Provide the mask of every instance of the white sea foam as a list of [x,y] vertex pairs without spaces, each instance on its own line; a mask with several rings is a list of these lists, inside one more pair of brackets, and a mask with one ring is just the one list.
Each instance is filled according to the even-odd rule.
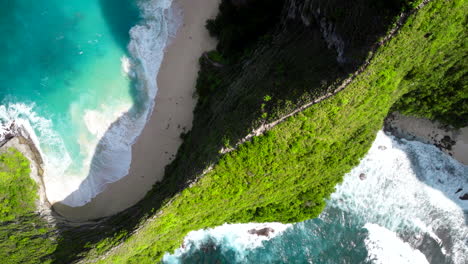
[[394,263],[403,264],[422,264],[429,263],[424,255],[418,250],[414,249],[407,243],[402,240],[393,232],[376,224],[368,223],[363,227],[368,230],[369,234],[365,241],[366,247],[368,251],[368,256],[366,260],[376,264],[396,264]]
[[[41,154],[43,161],[44,175],[55,175],[56,172],[64,171],[71,163],[71,159],[67,152],[64,144],[60,137],[53,128],[51,120],[39,116],[35,110],[34,112],[35,105],[33,104],[28,105],[23,103],[10,103],[12,102],[0,105],[0,141],[4,139],[3,136],[6,131],[6,128],[9,128],[13,122],[18,126],[25,130]],[[45,179],[52,179],[52,183],[56,182],[53,180],[57,178],[53,176]]]
[[122,114],[112,125],[104,122],[104,126],[110,128],[96,127],[94,123],[99,123],[101,118],[107,119],[108,115],[89,110],[85,118],[90,132],[102,137],[97,148],[93,149],[93,160],[91,161],[89,173],[76,190],[62,199],[62,203],[72,206],[80,206],[85,204],[102,191],[107,184],[117,181],[128,174],[131,161],[131,147],[141,133],[152,112],[154,101],[157,91],[156,76],[163,58],[163,51],[169,36],[168,17],[175,13],[167,11],[171,8],[171,0],[162,1],[152,0],[138,2],[142,15],[142,22],[135,26],[130,31],[131,40],[128,46],[132,59],[122,58],[122,70],[126,73],[132,73],[128,76],[137,78],[137,88],[139,92],[139,105]]
[[126,56],[122,56],[121,59],[121,70],[123,75],[126,76],[130,77],[134,77],[134,75],[131,69],[132,69],[132,64],[130,58],[129,58]]
[[100,110],[85,110],[84,121],[88,131],[90,132],[98,138],[102,138],[105,134],[110,128],[112,124],[113,120],[117,120],[121,117],[131,109],[131,105],[124,103],[117,107],[115,106],[110,106],[102,104]]
[[[98,146],[93,153],[94,157],[90,165],[89,173],[77,190],[63,198],[62,203],[72,206],[80,206],[85,204],[102,191],[107,184],[117,181],[128,174],[131,161],[131,147],[141,133],[152,112],[157,89],[156,76],[162,62],[164,49],[168,42],[170,35],[174,35],[180,23],[179,12],[171,10],[171,0],[151,0],[138,2],[142,15],[142,22],[131,29],[130,34],[131,40],[128,46],[132,59],[122,59],[122,68],[124,72],[137,79],[137,87],[140,97],[139,105],[122,114],[105,132],[100,141]],[[87,119],[89,121],[88,128],[94,128],[89,131],[101,135],[104,129],[94,127],[93,123],[98,122],[101,115],[94,112],[88,112]]]
[[40,116],[33,110],[35,106],[34,104],[14,103],[9,102],[4,104],[0,105],[0,141],[4,139],[4,135],[13,122],[20,126],[21,126],[28,130],[26,131],[32,135],[36,143],[38,142],[34,132],[33,127],[38,130],[40,135],[48,138],[51,144],[60,144],[59,139],[55,135],[53,130],[51,121]]
[[[315,227],[322,226],[317,230],[303,230],[313,236],[316,231],[322,239],[335,235],[329,232],[335,227],[323,223],[330,222],[343,224],[343,233],[350,226],[362,227],[368,230],[368,237],[364,240],[368,253],[367,260],[376,263],[444,263],[447,259],[456,264],[468,263],[468,247],[466,243],[468,228],[465,223],[464,212],[467,208],[467,202],[458,198],[468,190],[468,167],[456,161],[433,146],[412,141],[400,140],[379,132],[370,150],[357,167],[345,176],[343,182],[332,195],[325,211],[321,214]],[[164,263],[180,263],[196,248],[210,240],[215,242],[213,246],[231,249],[242,257],[245,250],[256,247],[243,247],[231,242],[237,240],[248,240],[249,234],[243,231],[229,233],[229,226],[224,230],[212,229],[208,231],[191,232],[185,239],[185,248],[178,249],[173,255],[165,254]],[[309,240],[318,245],[304,245],[312,252],[318,248],[329,248],[337,237],[330,237],[330,241]],[[302,223],[294,227],[296,231],[302,228],[306,225]],[[232,239],[233,234],[244,236]],[[331,255],[326,257],[330,260],[337,256]],[[354,243],[350,243],[342,246],[347,248]],[[344,213],[336,214],[337,208]],[[315,258],[314,252],[309,263]],[[279,253],[288,255],[288,251]],[[455,193],[462,188],[463,192]],[[363,172],[366,177],[360,177]],[[357,233],[355,238],[360,240]],[[316,258],[323,259],[323,255]]]
[[180,22],[179,12],[171,10],[171,0],[151,0],[138,2],[142,15],[142,21],[130,30],[130,41],[128,48],[132,58],[122,57],[121,62],[122,73],[136,81],[139,94],[136,105],[131,108],[129,105],[112,102],[112,105],[102,105],[96,109],[81,109],[80,103],[72,104],[70,108],[71,120],[78,132],[81,160],[73,159],[73,163],[62,139],[54,130],[52,122],[47,119],[40,117],[33,111],[33,107],[23,104],[0,105],[0,141],[2,137],[2,131],[9,126],[11,122],[21,123],[26,128],[30,127],[29,132],[36,140],[37,146],[43,149],[42,153],[45,165],[44,179],[48,198],[51,203],[60,202],[70,206],[82,206],[104,190],[105,186],[120,179],[128,174],[131,161],[131,147],[141,133],[152,111],[155,97],[157,92],[156,76],[163,58],[163,51],[170,36],[174,35]]
[[[453,159],[433,146],[414,141],[398,140],[379,132],[373,145],[359,165],[346,175],[343,182],[332,195],[330,203],[344,211],[351,212],[356,215],[365,222],[377,224],[393,232],[404,234],[410,232],[415,234],[407,238],[412,245],[420,245],[426,235],[432,238],[437,244],[442,245],[441,252],[446,255],[457,263],[466,263],[468,259],[468,247],[465,242],[468,235],[468,228],[465,223],[464,212],[468,207],[468,201],[459,200],[460,193],[456,194],[458,189],[468,190],[468,167]],[[365,180],[360,179],[361,172],[367,176]]]
[[[215,245],[222,245],[226,249],[235,249],[236,254],[235,259],[236,262],[241,263],[244,259],[244,253],[249,250],[263,246],[263,242],[279,235],[292,226],[291,224],[271,223],[249,223],[245,224],[226,224],[210,229],[194,231],[191,232],[185,237],[183,247],[178,249],[172,254],[164,254],[163,261],[167,263],[180,263],[181,256],[194,249],[199,249],[206,244],[211,242]],[[262,236],[248,231],[255,230],[260,230],[265,228],[271,228],[273,231],[266,236]]]

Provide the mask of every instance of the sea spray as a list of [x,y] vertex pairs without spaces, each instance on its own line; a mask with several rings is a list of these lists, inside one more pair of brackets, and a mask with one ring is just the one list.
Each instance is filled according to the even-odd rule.
[[[22,46],[25,50],[13,49],[2,55],[6,62],[17,63],[13,65],[5,64],[0,73],[0,78],[4,81],[0,90],[0,140],[8,133],[8,128],[14,123],[18,124],[32,136],[44,160],[44,179],[50,203],[61,202],[70,206],[83,206],[104,189],[107,184],[118,180],[128,174],[131,161],[131,147],[141,132],[151,114],[157,89],[156,76],[163,57],[163,50],[170,36],[174,36],[177,28],[181,23],[180,11],[171,9],[171,1],[147,0],[138,1],[140,13],[139,23],[123,32],[122,23],[115,25],[115,11],[120,14],[123,7],[125,14],[131,14],[134,1],[120,0],[121,6],[115,6],[112,1],[85,0],[64,5],[59,0],[48,0],[40,4],[25,5],[27,1],[17,0],[4,18],[12,20],[21,34],[12,35],[3,42],[9,47]],[[23,65],[24,71],[13,79],[8,70]],[[139,21],[131,19],[123,23],[134,25]],[[121,36],[130,35],[123,47]],[[22,20],[20,24],[14,22],[18,17]],[[34,39],[34,45],[30,45],[30,39]],[[9,28],[9,24],[0,25]]]
[[368,254],[366,261],[377,264],[392,264],[396,263],[401,264],[429,264],[425,256],[420,251],[415,249],[409,244],[403,241],[393,232],[376,224],[371,224],[369,223],[364,226],[369,232],[368,237],[365,239],[366,247]]
[[275,237],[279,235],[292,225],[276,223],[249,223],[247,224],[227,224],[210,229],[195,231],[191,232],[185,237],[183,247],[176,250],[175,255],[165,255],[163,261],[170,263],[178,263],[180,258],[184,255],[192,253],[196,250],[205,247],[206,249],[206,245],[223,245],[223,249],[235,249],[234,260],[238,263],[242,263],[245,259],[244,253],[255,248],[263,246],[262,242]]
[[[463,264],[468,261],[468,246],[466,242],[468,231],[466,224],[467,201],[460,200],[461,192],[468,192],[468,167],[453,159],[433,146],[414,141],[401,140],[380,132],[368,153],[354,169],[345,176],[343,183],[338,186],[328,202],[327,207],[318,218],[295,224],[284,230],[279,236],[262,240],[261,245],[253,248],[242,248],[225,241],[232,236],[246,236],[245,232],[240,232],[235,228],[229,229],[229,225],[223,226],[224,231],[216,235],[211,231],[199,234],[199,242],[191,241],[192,247],[177,250],[173,255],[165,254],[164,263],[185,263],[198,260],[209,262],[221,261],[225,263],[374,263],[450,263]],[[211,242],[211,247],[206,251],[206,241]],[[242,262],[232,256],[242,256]],[[185,241],[196,238],[189,235]],[[206,238],[218,236],[215,240]]]
[[156,76],[162,62],[164,49],[170,36],[174,36],[181,21],[180,13],[171,8],[172,1],[168,0],[160,1],[153,0],[149,1],[142,0],[137,3],[141,10],[142,21],[130,29],[130,42],[127,47],[132,56],[131,60],[125,57],[122,60],[122,69],[130,77],[135,77],[135,86],[138,92],[137,104],[117,118],[105,131],[105,134],[98,135],[101,140],[98,147],[95,151],[93,161],[87,177],[80,185],[79,189],[67,196],[62,202],[71,206],[78,206],[86,204],[92,198],[104,190],[105,186],[120,179],[128,174],[131,162],[131,148],[142,131],[152,112],[154,105],[154,99],[157,93]]

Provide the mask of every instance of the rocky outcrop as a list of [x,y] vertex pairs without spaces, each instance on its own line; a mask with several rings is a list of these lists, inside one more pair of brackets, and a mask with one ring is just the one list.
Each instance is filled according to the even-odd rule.
[[6,149],[13,148],[19,151],[29,160],[31,172],[30,176],[36,183],[38,187],[39,200],[37,202],[37,209],[38,213],[51,222],[54,222],[54,217],[52,217],[51,206],[47,198],[43,178],[44,171],[43,168],[43,161],[40,152],[34,143],[28,132],[22,126],[12,122],[8,127],[3,129],[2,137],[0,143],[0,151]]
[[400,138],[404,138],[410,140],[416,140],[424,143],[433,145],[460,162],[468,166],[468,127],[464,127],[459,129],[441,123],[436,121],[432,121],[428,119],[402,115],[396,112],[394,112],[387,117],[384,124],[384,130]]
[[258,229],[253,229],[248,231],[249,234],[254,234],[258,236],[264,236],[269,237],[271,233],[274,233],[274,229],[273,229],[269,227],[264,227],[266,228]]
[[6,143],[17,135],[21,135],[22,133],[22,128],[21,130],[19,126],[17,126],[15,122],[13,122],[5,126],[0,126],[0,147],[1,147],[6,144]]
[[290,19],[294,19],[298,18],[302,21],[304,25],[309,26],[314,23],[318,24],[321,32],[324,39],[328,44],[328,48],[336,50],[337,54],[337,61],[340,63],[344,63],[346,60],[344,56],[345,44],[344,40],[341,36],[337,31],[336,25],[329,19],[327,17],[326,11],[320,8],[320,1],[303,1],[291,0],[288,4],[289,8],[287,10],[287,17]]
[[392,22],[392,18],[396,17],[403,8],[403,3],[393,1],[343,0],[287,0],[284,14],[285,20],[295,20],[300,21],[308,27],[316,27],[320,29],[323,38],[326,42],[329,49],[335,50],[337,54],[336,59],[342,66],[359,64],[366,58],[367,54],[368,48],[374,45],[387,31]]

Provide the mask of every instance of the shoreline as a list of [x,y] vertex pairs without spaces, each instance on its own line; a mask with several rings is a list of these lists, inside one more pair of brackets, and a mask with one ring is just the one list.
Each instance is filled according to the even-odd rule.
[[168,40],[169,44],[164,51],[164,57],[159,71],[157,75],[158,90],[152,115],[132,148],[132,161],[128,175],[116,182],[107,185],[104,191],[99,194],[86,205],[79,207],[70,207],[60,203],[53,204],[53,210],[70,221],[85,221],[109,216],[124,210],[140,201],[152,187],[154,183],[162,180],[165,167],[173,160],[182,141],[179,134],[190,130],[193,118],[193,112],[196,102],[193,97],[199,67],[198,60],[202,53],[215,48],[216,40],[210,37],[205,27],[206,20],[217,15],[219,0],[200,0],[196,1],[180,0],[174,0],[172,8],[181,9],[183,14],[183,23],[179,28],[175,37]]
[[395,112],[388,115],[384,122],[384,130],[399,138],[404,138],[410,140],[414,140],[433,145],[456,160],[465,165],[468,165],[468,127],[457,129],[450,126],[441,124],[440,122],[428,120],[429,119],[410,116],[405,116]]

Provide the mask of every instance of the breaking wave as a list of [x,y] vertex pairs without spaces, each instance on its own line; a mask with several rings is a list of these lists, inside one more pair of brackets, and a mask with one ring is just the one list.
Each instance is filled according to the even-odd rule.
[[[116,97],[111,99],[106,97],[94,99],[100,101],[90,108],[86,106],[87,99],[98,96],[91,91],[87,94],[77,94],[69,109],[70,119],[66,129],[74,130],[67,135],[57,132],[57,128],[64,120],[49,119],[49,114],[53,117],[54,113],[47,113],[40,104],[15,102],[11,98],[4,99],[0,109],[0,142],[9,133],[9,129],[13,123],[22,127],[32,136],[43,157],[44,163],[44,181],[48,198],[51,203],[60,202],[70,206],[81,206],[87,203],[98,194],[103,191],[107,184],[117,181],[128,174],[131,161],[131,148],[142,131],[151,114],[157,90],[156,77],[163,58],[164,48],[181,23],[181,11],[171,8],[171,0],[140,0],[138,4],[140,11],[140,22],[129,31],[130,41],[127,47],[129,56],[121,56],[120,70],[135,91],[133,101]],[[86,70],[93,71],[101,66],[92,65]],[[93,53],[93,49],[88,52],[79,53],[81,57]],[[89,42],[85,44],[94,47],[100,42]],[[74,145],[68,144],[70,140],[79,143]],[[97,38],[101,38],[104,34],[96,34]],[[124,85],[112,83],[108,85]],[[86,50],[87,45],[81,49]],[[107,90],[112,91],[110,86]]]
[[468,191],[468,167],[460,163],[431,145],[395,138],[379,131],[376,139],[368,153],[354,169],[344,177],[343,183],[338,186],[328,202],[326,208],[318,218],[288,226],[277,224],[271,228],[281,230],[280,234],[274,237],[263,238],[253,247],[243,247],[232,240],[248,240],[251,235],[234,225],[223,225],[221,231],[216,233],[216,228],[204,231],[191,232],[185,239],[184,248],[176,250],[174,254],[167,253],[164,258],[164,263],[189,263],[193,262],[220,263],[362,263],[446,263],[463,264],[468,262],[468,228],[466,224],[468,201],[459,198]]

